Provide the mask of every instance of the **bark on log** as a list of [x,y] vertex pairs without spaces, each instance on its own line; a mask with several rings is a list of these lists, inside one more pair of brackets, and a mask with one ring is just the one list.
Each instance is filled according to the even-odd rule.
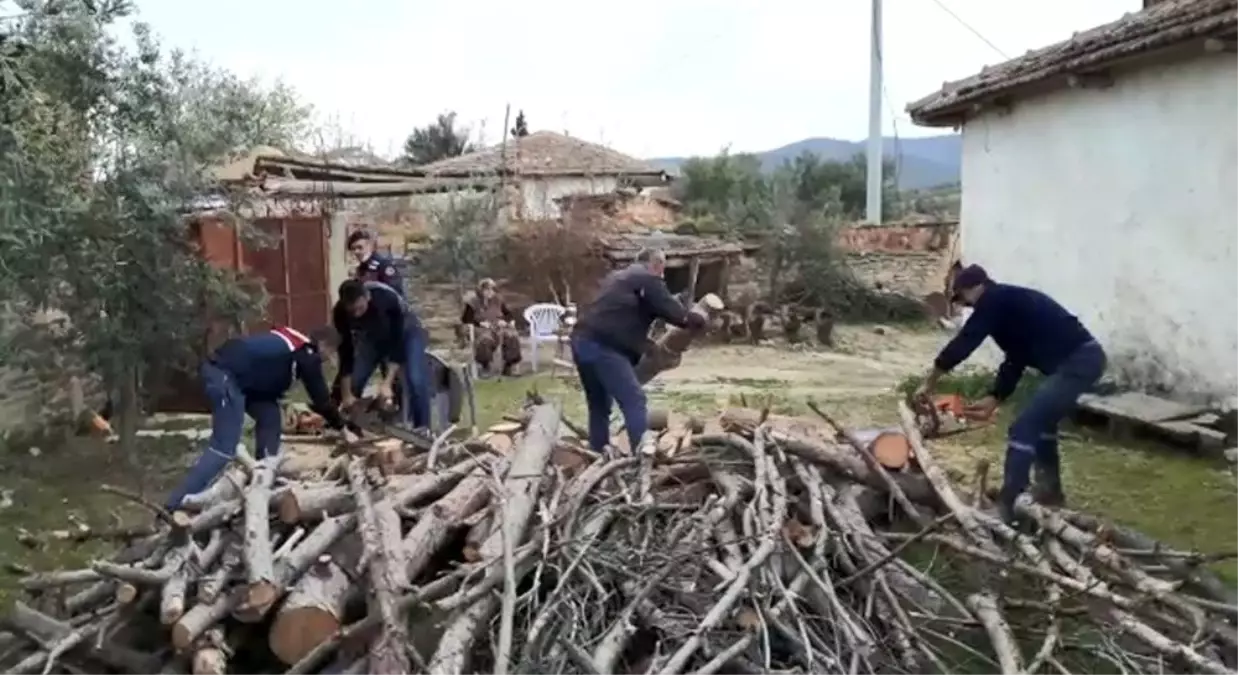
[[348,466],[348,475],[358,508],[357,523],[364,549],[364,554],[369,560],[367,573],[370,611],[381,618],[382,632],[369,646],[369,666],[374,672],[396,674],[409,673],[411,668],[404,648],[407,641],[407,628],[398,602],[399,596],[407,582],[401,565],[402,557],[398,541],[392,542],[385,511],[395,515],[391,504],[385,500],[375,503],[366,479],[364,459],[356,458]]
[[354,584],[352,571],[357,569],[362,556],[362,545],[359,535],[353,534],[336,543],[329,553],[322,555],[298,581],[289,593],[278,612],[270,630],[268,642],[273,654],[287,665],[295,664],[315,647],[329,639],[342,627],[345,607],[362,592]]
[[527,428],[511,461],[507,476],[503,483],[504,509],[495,512],[495,529],[483,544],[480,550],[482,560],[497,559],[503,552],[504,535],[509,546],[513,549],[523,541],[530,517],[535,507],[542,480],[559,432],[560,411],[554,404],[543,404],[534,409]]
[[[294,524],[309,521],[314,521],[355,511],[356,507],[352,492],[349,486],[332,483],[318,483],[314,484],[295,484],[278,491],[273,502],[280,521],[286,524]],[[391,477],[381,490],[387,495],[398,493],[425,478],[418,476],[396,475]]]
[[477,562],[481,560],[481,546],[490,535],[493,529],[494,520],[492,513],[488,513],[470,527],[465,539],[462,555],[467,562]]
[[406,558],[406,572],[408,580],[416,580],[422,573],[432,558],[447,542],[453,529],[458,526],[467,518],[485,506],[490,499],[491,472],[501,475],[505,467],[506,461],[495,464],[493,468],[479,466],[444,497],[424,511],[416,524],[405,537],[402,544]]
[[[691,344],[693,340],[705,332],[706,328],[696,329],[672,327],[655,342],[655,346],[643,356],[636,368],[639,383],[645,384],[662,372],[678,366],[683,354]],[[689,310],[706,318],[706,326],[713,313],[724,309],[724,304],[718,296],[712,293],[706,295]]]
[[221,474],[207,489],[201,492],[185,496],[179,508],[186,510],[200,512],[223,502],[236,500],[240,498],[248,481],[248,477],[242,468],[234,465]]
[[[83,629],[44,614],[20,601],[16,601],[5,619],[8,625],[29,636],[42,645],[54,645],[72,636]],[[135,673],[154,672],[161,666],[160,660],[153,655],[136,651],[120,645],[106,644],[98,644],[93,641],[80,640],[84,643],[89,642],[88,648],[91,657],[119,671]],[[29,659],[32,665],[41,670],[48,652],[42,652],[43,659]],[[28,672],[23,668],[14,668],[9,672]]]
[[251,483],[247,488],[244,501],[244,540],[243,557],[246,569],[247,588],[242,608],[246,613],[264,614],[277,599],[277,588],[270,528],[270,513],[271,489],[275,472],[270,459],[259,463],[255,469]]
[[968,606],[980,621],[989,637],[1003,674],[1012,675],[1024,672],[1022,656],[1010,627],[1000,612],[996,598],[988,592],[969,595],[966,601]]

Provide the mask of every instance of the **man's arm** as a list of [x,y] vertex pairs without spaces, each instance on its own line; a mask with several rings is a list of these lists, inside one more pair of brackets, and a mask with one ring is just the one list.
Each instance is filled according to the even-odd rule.
[[1015,390],[1027,365],[1008,356],[998,368],[990,394],[1000,402],[1005,401]]
[[466,302],[460,320],[461,324],[468,325],[476,325],[479,323],[477,319],[477,312],[472,302]]
[[990,312],[985,309],[977,309],[968,319],[959,332],[942,349],[933,362],[934,370],[943,374],[952,370],[970,356],[983,342],[989,335],[991,331],[991,320]]
[[500,312],[503,320],[509,323],[514,323],[514,315],[508,306],[505,302],[501,302],[500,307]]
[[294,355],[297,365],[297,371],[310,399],[310,407],[316,413],[322,416],[330,428],[338,430],[345,428],[345,422],[335,407],[331,404],[329,390],[326,383],[322,368],[322,359],[318,352],[311,347],[307,346],[298,350]]
[[652,274],[641,275],[641,283],[639,290],[641,300],[651,311],[654,315],[675,326],[683,328],[700,324],[700,317],[690,312],[671,294],[664,281]]
[[401,368],[400,360],[405,351],[406,327],[406,319],[405,310],[402,302],[384,291],[379,291],[371,295],[373,299],[381,296],[383,305],[381,309],[387,318],[389,333],[387,337],[389,349],[394,349],[395,353],[387,355],[388,366],[386,375],[383,381],[384,387],[388,389],[392,387]]
[[332,316],[332,323],[339,337],[338,357],[339,367],[338,380],[341,386],[341,395],[345,395],[344,392],[351,392],[351,377],[355,359],[355,348],[350,321],[345,310],[337,304],[333,309]]

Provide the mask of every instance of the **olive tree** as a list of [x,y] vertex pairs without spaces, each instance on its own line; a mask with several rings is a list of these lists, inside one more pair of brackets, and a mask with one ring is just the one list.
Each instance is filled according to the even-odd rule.
[[7,311],[4,335],[9,341],[8,362],[37,369],[70,356],[100,378],[118,405],[123,442],[132,439],[144,383],[155,382],[154,370],[190,365],[211,326],[220,321],[234,323],[255,315],[264,303],[259,287],[211,265],[200,256],[190,231],[196,213],[207,207],[227,213],[244,213],[244,205],[215,184],[213,168],[258,144],[288,147],[304,138],[310,113],[286,87],[265,88],[176,53],[164,54],[145,25],[134,24],[135,47],[127,50],[108,31],[133,10],[126,0],[20,0],[18,13],[0,26],[0,302]]

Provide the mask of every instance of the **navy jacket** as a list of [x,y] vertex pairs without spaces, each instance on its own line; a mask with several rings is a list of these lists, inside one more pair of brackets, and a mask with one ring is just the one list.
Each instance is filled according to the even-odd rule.
[[351,372],[358,343],[363,343],[374,350],[379,361],[401,364],[405,361],[406,341],[422,332],[422,327],[418,318],[404,300],[390,287],[378,282],[365,282],[371,294],[367,310],[361,317],[353,317],[342,304],[337,303],[332,314],[333,324],[341,339],[340,351],[342,372]]
[[591,340],[624,354],[634,364],[638,362],[645,350],[649,329],[658,317],[675,326],[684,327],[697,320],[669,291],[663,279],[649,271],[644,265],[635,264],[612,272],[603,279],[599,293],[584,310],[573,331],[573,336]]
[[270,331],[231,339],[219,347],[210,358],[213,363],[233,376],[246,399],[254,401],[279,401],[292,386],[294,379],[300,379],[311,400],[311,408],[325,419],[328,425],[335,429],[344,428],[344,422],[330,401],[328,389],[323,373],[321,356],[316,345],[300,332],[284,327],[276,327]]
[[369,256],[366,260],[358,265],[357,272],[357,278],[366,281],[376,281],[386,284],[391,287],[402,297],[406,297],[406,291],[403,279],[391,258],[376,252]]
[[994,282],[984,291],[960,332],[941,351],[933,364],[941,371],[949,371],[964,360],[990,336],[1006,356],[998,371],[992,392],[1001,401],[1014,391],[1025,369],[1031,367],[1047,375],[1052,374],[1072,352],[1095,339],[1076,317],[1047,295],[1037,290]]

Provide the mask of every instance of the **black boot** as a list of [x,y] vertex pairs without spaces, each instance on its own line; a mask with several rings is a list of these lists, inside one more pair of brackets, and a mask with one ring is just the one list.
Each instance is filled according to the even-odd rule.
[[1031,493],[1034,500],[1040,505],[1059,508],[1066,506],[1066,501],[1061,485],[1059,457],[1055,450],[1052,454],[1045,453],[1038,457],[1035,467],[1035,474]]

